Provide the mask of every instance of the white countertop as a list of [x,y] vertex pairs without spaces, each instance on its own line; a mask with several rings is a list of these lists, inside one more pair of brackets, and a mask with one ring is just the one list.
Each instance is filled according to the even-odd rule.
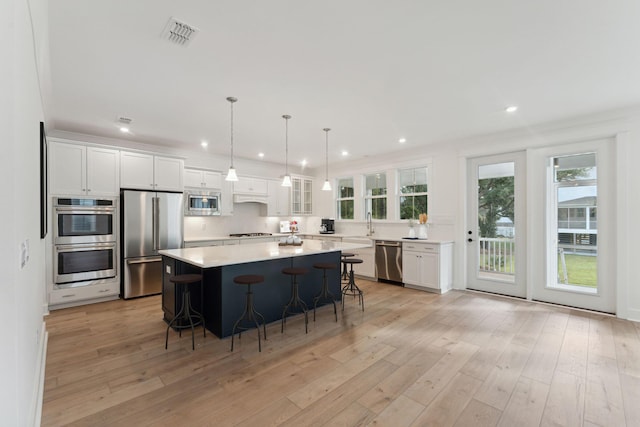
[[[379,235],[369,236],[348,234],[336,233],[310,233],[303,232],[295,234],[303,236],[321,237],[347,239],[368,239],[373,241],[378,240],[408,242],[443,244],[453,243],[453,240],[421,239],[409,239],[401,237],[394,237]],[[185,239],[185,242],[190,243],[204,242],[209,241],[242,240],[249,240],[254,239],[258,240],[270,237],[282,237],[287,236],[291,233],[273,233],[272,235],[262,236],[246,236],[240,237],[220,236],[200,237]]]
[[276,259],[325,253],[345,250],[347,251],[364,247],[365,245],[354,243],[328,242],[317,240],[305,240],[301,246],[281,246],[276,242],[268,242],[246,245],[203,247],[163,250],[158,253],[202,268],[207,268],[246,263]]

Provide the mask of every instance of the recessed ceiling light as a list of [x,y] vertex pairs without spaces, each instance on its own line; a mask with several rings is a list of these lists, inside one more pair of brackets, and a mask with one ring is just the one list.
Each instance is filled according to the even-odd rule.
[[514,105],[510,105],[512,106],[507,106],[504,111],[508,113],[513,113],[517,111],[518,109],[518,107]]
[[406,138],[400,138],[398,142],[400,143],[404,143],[406,142]]
[[303,166],[306,166],[307,165],[307,161],[308,160],[304,159],[301,161],[301,165]]
[[202,141],[201,144],[202,147],[205,148],[208,146],[208,142],[206,141]]
[[341,156],[348,156],[349,152],[345,150],[343,150],[341,154],[343,155]]
[[123,126],[119,128],[122,133],[129,133],[129,131],[130,131],[128,127]]
[[263,152],[259,152],[261,153],[258,153],[258,157],[263,158],[264,158],[265,154]]

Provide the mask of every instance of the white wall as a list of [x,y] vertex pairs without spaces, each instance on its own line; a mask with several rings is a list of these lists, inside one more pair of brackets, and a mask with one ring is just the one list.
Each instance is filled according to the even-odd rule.
[[[40,373],[40,357],[44,348],[43,307],[44,297],[44,241],[40,239],[39,212],[39,122],[44,119],[36,57],[45,58],[46,44],[46,7],[42,1],[12,0],[0,2],[0,51],[3,55],[0,70],[0,137],[3,153],[1,170],[3,207],[0,216],[4,229],[0,245],[0,261],[3,278],[0,284],[0,311],[4,320],[0,338],[0,377],[3,381],[0,390],[0,424],[16,426],[31,425],[39,422],[37,413]],[[19,247],[25,241],[29,242],[29,260],[24,267],[20,266]],[[35,31],[31,24],[32,17],[40,26],[40,31]],[[36,50],[33,33],[37,34],[40,50]]]

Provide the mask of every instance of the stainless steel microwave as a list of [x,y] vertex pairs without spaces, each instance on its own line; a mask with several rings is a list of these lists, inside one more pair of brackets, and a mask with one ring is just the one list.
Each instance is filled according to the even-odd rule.
[[203,191],[186,191],[184,199],[184,216],[203,216],[220,215],[220,200],[221,196],[219,192]]

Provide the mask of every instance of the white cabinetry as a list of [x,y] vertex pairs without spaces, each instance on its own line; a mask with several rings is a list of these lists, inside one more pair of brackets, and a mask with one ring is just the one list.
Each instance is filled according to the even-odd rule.
[[116,196],[119,192],[119,151],[107,148],[89,146],[56,142],[51,142],[50,147],[50,175],[51,181],[50,194],[55,195],[92,195]]
[[313,183],[312,179],[300,177],[292,177],[291,207],[291,215],[310,215],[313,213],[312,206],[312,191]]
[[222,185],[222,173],[197,169],[184,168],[184,187],[207,189],[221,189]]
[[283,187],[280,181],[274,180],[269,180],[267,183],[268,187],[267,210],[267,216],[290,216],[290,194],[289,187]]
[[375,261],[375,249],[372,239],[356,237],[344,237],[341,242],[350,243],[365,244],[369,246],[348,251],[355,254],[355,258],[362,259],[363,263],[353,265],[354,273],[359,276],[370,278],[376,278]]
[[120,183],[122,188],[162,190],[171,191],[183,191],[183,176],[184,162],[182,159],[166,157],[156,156],[150,154],[122,151],[120,159],[121,165],[121,170]]
[[201,241],[194,241],[184,242],[184,248],[204,247],[215,246],[222,246],[223,244],[223,240],[203,240]]
[[234,194],[244,194],[259,195],[266,196],[268,191],[267,181],[266,179],[258,178],[247,177],[241,176],[237,182],[234,182]]
[[222,189],[220,199],[220,214],[223,216],[233,215],[234,211],[233,196],[233,182],[222,179]]
[[452,243],[410,243],[404,242],[402,255],[403,263],[403,281],[406,287],[444,293],[452,288]]
[[78,305],[86,304],[86,301],[96,302],[117,299],[120,291],[120,282],[112,281],[108,283],[68,288],[69,289],[54,289],[49,291],[49,304],[53,309],[58,308],[63,308]]

